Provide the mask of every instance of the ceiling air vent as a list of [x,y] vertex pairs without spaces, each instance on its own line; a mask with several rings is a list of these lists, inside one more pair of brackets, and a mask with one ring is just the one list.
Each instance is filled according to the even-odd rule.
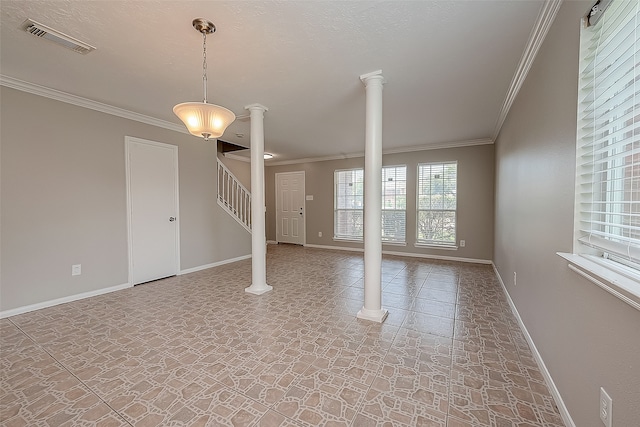
[[52,41],[64,47],[72,50],[78,53],[86,54],[96,49],[96,48],[86,43],[80,41],[63,33],[28,18],[22,25],[23,29],[32,35]]

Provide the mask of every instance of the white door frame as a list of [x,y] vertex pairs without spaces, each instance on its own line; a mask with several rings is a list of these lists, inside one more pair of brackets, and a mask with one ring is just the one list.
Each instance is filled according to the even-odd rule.
[[180,224],[179,201],[179,188],[178,155],[178,147],[174,145],[129,136],[125,136],[125,160],[126,182],[126,206],[127,228],[128,285],[133,288],[133,259],[132,255],[133,251],[132,216],[131,204],[130,147],[131,143],[145,144],[172,150],[174,154],[175,188],[175,209],[177,221],[175,229],[176,244],[175,251],[176,261],[175,259],[177,269],[176,274],[179,274],[181,270],[180,261]]
[[282,175],[289,175],[302,173],[304,181],[303,196],[303,225],[302,229],[303,237],[303,246],[307,245],[306,244],[306,218],[307,214],[306,203],[306,175],[304,170],[299,171],[295,171],[276,173],[275,176],[275,190],[276,196],[275,200],[276,212],[276,242],[278,242],[278,237],[280,234],[280,222],[278,216],[278,202],[279,200],[278,177]]

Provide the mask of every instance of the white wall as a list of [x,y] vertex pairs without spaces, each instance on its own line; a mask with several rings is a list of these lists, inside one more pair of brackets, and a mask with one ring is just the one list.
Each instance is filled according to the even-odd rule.
[[[2,312],[57,299],[126,284],[128,279],[124,137],[131,136],[177,145],[179,149],[180,228],[181,238],[181,269],[185,270],[251,254],[250,235],[216,205],[216,145],[188,135],[144,124],[7,88],[0,87],[1,199],[0,308]],[[82,276],[71,276],[71,264],[82,264]]]

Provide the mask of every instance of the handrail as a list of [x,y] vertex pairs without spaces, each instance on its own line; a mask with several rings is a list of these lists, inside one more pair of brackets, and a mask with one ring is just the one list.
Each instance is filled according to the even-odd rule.
[[218,159],[218,166],[217,170],[218,174],[218,196],[217,198],[218,204],[251,234],[251,194],[239,181],[227,167]]

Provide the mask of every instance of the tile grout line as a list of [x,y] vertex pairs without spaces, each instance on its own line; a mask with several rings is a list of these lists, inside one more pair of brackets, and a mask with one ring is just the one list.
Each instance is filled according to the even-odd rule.
[[447,411],[445,423],[445,427],[449,424],[449,420],[451,416],[450,412],[451,408],[452,392],[452,379],[453,375],[454,355],[455,338],[456,332],[458,313],[460,293],[460,277],[458,277],[457,284],[456,295],[456,299],[454,312],[453,325],[453,330],[451,344],[451,355],[449,367],[448,383],[447,392]]
[[[365,401],[367,395],[373,386],[374,383],[378,376],[381,372],[383,366],[384,360],[386,357],[397,336],[397,334],[401,327],[397,327],[397,329],[391,341],[393,343],[387,349],[382,357],[380,365],[377,370],[371,383],[367,388],[364,394],[363,399],[361,403],[357,408],[355,412],[354,416],[349,425],[353,427],[357,417],[361,410],[364,406],[366,402]],[[363,344],[361,343],[359,347]]]
[[[507,328],[509,333],[509,336],[513,341],[516,348],[516,354],[517,354],[519,363],[524,367],[526,367],[522,360],[523,355],[521,347],[515,345],[514,332],[514,328],[511,327],[511,324],[507,324]],[[538,417],[540,423],[543,423],[543,418],[539,408],[540,404],[536,403],[532,405],[532,409]],[[506,300],[505,302],[501,303],[502,311],[508,313],[512,313],[510,306],[507,305],[505,309]],[[531,389],[530,381],[528,381],[527,389],[531,393],[534,397],[537,393]],[[552,403],[555,409],[558,410],[557,406],[554,399],[552,399]],[[548,388],[546,381],[543,381],[544,386]],[[526,342],[527,348],[529,348],[529,344]],[[519,326],[518,325],[518,330],[522,331]],[[531,358],[533,359],[533,355]]]
[[45,347],[36,340],[29,334],[23,330],[20,326],[13,322],[12,318],[7,318],[15,327],[35,344],[39,348],[44,352],[61,367],[72,377],[76,379],[82,386],[92,394],[96,396],[100,402],[101,402],[111,409],[119,418],[129,426],[133,427],[120,413],[113,408],[95,391],[83,381],[74,374],[65,364],[60,361]]
[[[525,347],[514,346],[514,337],[518,336],[517,325],[509,321],[504,309],[504,301],[496,301],[493,282],[484,271],[448,267],[422,275],[425,272],[407,264],[398,273],[393,263],[389,275],[390,281],[402,279],[387,289],[412,293],[412,309],[404,311],[401,298],[391,300],[398,308],[390,308],[392,321],[382,329],[356,319],[351,308],[361,303],[348,302],[338,295],[357,284],[349,275],[362,268],[361,261],[329,280],[321,271],[346,260],[326,258],[321,268],[315,266],[315,257],[303,261],[313,264],[296,270],[291,267],[289,275],[271,275],[283,291],[280,295],[248,301],[234,277],[249,274],[247,269],[217,269],[215,275],[221,279],[202,273],[191,276],[193,280],[172,281],[128,301],[103,300],[94,308],[83,304],[81,311],[90,311],[92,321],[86,324],[82,316],[75,316],[71,308],[54,313],[57,316],[35,316],[33,336],[40,336],[47,349],[13,322],[10,323],[28,340],[16,335],[16,341],[25,343],[28,350],[30,341],[41,350],[33,351],[52,361],[41,364],[44,366],[53,362],[75,377],[82,386],[103,401],[97,391],[105,395],[116,408],[119,403],[108,396],[117,396],[142,380],[151,380],[174,393],[190,382],[193,375],[184,375],[175,369],[177,364],[186,367],[191,364],[191,370],[203,369],[208,373],[208,383],[227,393],[238,395],[238,402],[246,401],[253,420],[251,425],[281,419],[284,424],[307,425],[311,418],[292,413],[279,403],[285,402],[282,397],[274,399],[283,391],[285,397],[296,383],[308,397],[333,383],[347,392],[348,381],[353,385],[361,384],[354,389],[364,396],[358,405],[350,407],[356,412],[350,420],[341,417],[349,413],[318,410],[325,421],[337,416],[348,421],[351,426],[359,425],[361,419],[382,421],[377,411],[382,408],[386,421],[396,419],[393,413],[408,417],[407,419],[426,416],[430,421],[432,416],[438,425],[474,422],[461,415],[475,409],[491,409],[486,405],[493,403],[483,392],[483,406],[460,404],[452,408],[452,386],[458,384],[456,392],[462,399],[471,390],[463,386],[462,376],[453,381],[453,365],[473,375],[477,367],[501,371],[489,362],[494,361],[503,366],[503,374],[516,373],[502,362],[519,361],[523,381],[529,379],[529,386],[517,379],[513,384],[509,376],[506,385],[514,385],[530,392],[537,390],[538,373],[534,365],[531,365]],[[107,361],[122,355],[134,357],[139,365],[147,359],[136,349],[148,346],[159,358],[150,360],[150,369],[113,371],[106,364],[101,375],[83,368],[105,365],[100,355],[104,351]],[[439,412],[430,399],[414,402],[403,390],[413,377],[414,386],[435,392],[438,398],[447,398],[447,411]],[[520,400],[509,392],[509,406],[520,401],[536,408],[536,415],[545,414],[545,417],[556,414],[548,403],[548,393],[533,394]],[[445,300],[413,306],[424,288],[447,290],[454,283],[458,283],[453,306],[443,306],[450,299],[439,297],[441,294],[429,291],[422,295]],[[420,356],[426,367],[437,368],[440,383],[423,387],[415,382],[422,371],[421,364],[416,364],[413,358]],[[191,406],[206,397],[208,403],[218,392],[198,393],[197,399],[189,397],[188,406],[200,416],[201,412]],[[135,310],[153,305],[151,310],[138,320],[126,314],[124,310]],[[89,383],[97,382],[95,392],[71,372],[72,367],[82,377],[90,376]],[[458,360],[454,359],[455,345],[469,344],[467,357],[462,348]],[[397,412],[399,402],[416,403],[415,409]],[[289,395],[287,402],[300,402],[301,411],[305,407],[303,396]],[[423,334],[439,338],[436,346],[412,333]],[[113,388],[114,371],[127,384]],[[477,360],[473,355],[476,348],[492,353]],[[122,338],[138,339],[141,344],[128,351],[128,340]],[[292,252],[284,252],[271,262],[285,262]],[[235,374],[228,378],[227,374],[207,366],[225,364],[225,372]],[[157,332],[139,323],[158,321]],[[67,341],[73,343],[74,336],[83,338],[71,349],[64,348]],[[166,415],[165,422],[176,411],[167,406],[160,415]],[[449,346],[449,361],[441,358],[444,344]],[[154,373],[158,369],[168,375],[163,379],[155,379]],[[230,350],[239,354],[235,359],[222,356]],[[313,377],[310,368],[316,365],[327,373],[314,372]],[[244,404],[227,406],[235,414]],[[328,324],[317,324],[318,317],[327,316]],[[421,318],[416,316],[407,324],[409,314],[426,314]],[[143,404],[150,405],[155,398],[142,398]],[[120,408],[132,425],[127,407]],[[253,330],[252,323],[265,323],[265,326]],[[69,368],[52,356],[55,354],[69,364]],[[56,322],[69,314],[71,322]],[[275,375],[276,382],[272,382],[262,375]],[[423,278],[420,280],[405,273],[410,271]],[[398,403],[385,405],[386,399],[391,398]],[[114,323],[113,334],[104,327]],[[326,287],[325,291],[315,291],[314,286]],[[206,411],[213,421],[212,406]],[[151,299],[148,294],[158,294],[159,299]],[[508,331],[503,331],[502,322],[507,322]],[[199,303],[200,296],[211,303]],[[503,351],[517,353],[517,359]],[[446,337],[447,324],[453,325]],[[400,374],[402,367],[413,368]],[[457,322],[471,328],[458,328]],[[352,396],[344,402],[357,402]],[[290,415],[287,416],[275,409],[277,407]],[[377,391],[368,401],[367,394]],[[27,370],[38,365],[26,364]],[[372,379],[367,387],[361,383]],[[194,381],[206,387],[207,382]],[[339,394],[326,395],[340,399]],[[470,319],[473,323],[463,322],[461,319]],[[32,323],[22,323],[28,329]],[[279,372],[289,365],[286,373]],[[254,405],[257,402],[266,412]],[[117,313],[111,311],[112,302]],[[41,377],[34,371],[34,379]],[[381,379],[390,384],[377,383]],[[117,410],[118,419],[124,418]],[[435,279],[429,285],[428,277]],[[190,353],[182,356],[183,349]],[[256,364],[251,370],[251,360]],[[272,363],[279,364],[271,370]],[[448,371],[448,378],[441,375]],[[453,416],[460,409],[459,417]],[[172,309],[166,313],[163,307]],[[266,390],[274,390],[265,396]],[[392,282],[383,282],[386,287]]]

